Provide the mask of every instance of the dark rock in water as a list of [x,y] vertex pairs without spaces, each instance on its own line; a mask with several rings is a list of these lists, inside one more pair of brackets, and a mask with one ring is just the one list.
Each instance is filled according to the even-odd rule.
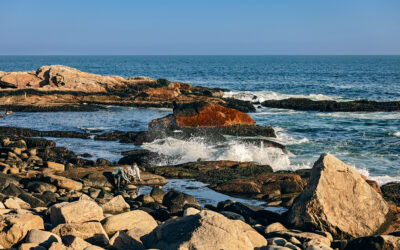
[[339,102],[326,100],[324,101],[314,101],[309,99],[303,98],[288,98],[290,99],[278,100],[268,100],[263,102],[262,105],[266,107],[299,110],[327,112],[387,112],[400,111],[400,101],[396,101],[380,102],[364,100],[355,101]]
[[231,98],[223,98],[223,100],[227,103],[219,103],[223,106],[234,109],[239,110],[239,111],[249,113],[247,112],[252,112],[256,111],[253,104],[249,101],[245,101],[237,99]]
[[400,206],[400,183],[389,183],[382,186],[381,189],[383,196],[387,201],[391,201],[395,203],[398,206]]
[[111,166],[112,164],[110,161],[102,158],[98,158],[96,161],[95,165],[98,166]]
[[25,140],[28,148],[32,148],[39,147],[37,148],[55,147],[56,145],[57,144],[53,141],[45,139],[39,138],[26,138]]
[[119,141],[122,143],[130,143],[134,142],[138,134],[137,132],[131,132],[115,131],[111,131],[113,132],[108,132],[98,135],[97,134],[94,138],[95,140],[112,141]]
[[24,128],[9,127],[1,126],[0,127],[0,135],[2,135],[12,137],[45,137],[70,138],[74,138],[89,139],[89,134],[72,131],[42,131]]
[[242,139],[242,141],[247,143],[252,144],[259,146],[270,147],[277,148],[281,149],[284,153],[287,153],[286,147],[283,145],[277,142],[265,139],[259,138],[244,138],[246,139]]
[[166,193],[161,188],[155,187],[154,187],[151,191],[150,195],[156,202],[161,203],[163,202],[163,199]]
[[193,196],[180,192],[173,190],[171,191],[170,191],[164,196],[163,201],[163,205],[167,206],[168,207],[176,206],[180,208],[182,210],[184,206],[184,205],[189,204],[195,205],[199,205],[195,198]]
[[266,225],[277,222],[283,223],[286,221],[286,217],[287,213],[280,214],[269,210],[265,210],[264,209],[256,211],[255,210],[254,218],[259,221],[264,223]]
[[165,209],[159,209],[155,210],[151,212],[150,213],[150,214],[154,219],[162,222],[167,220],[171,218],[171,216],[167,210]]
[[251,218],[255,218],[255,211],[246,205],[242,203],[238,202],[234,202],[224,208],[224,211],[228,211],[236,213],[242,215],[246,220],[246,221],[250,219]]
[[169,156],[163,155],[158,153],[143,149],[137,149],[139,150],[127,151],[129,152],[124,152],[123,155],[126,155],[118,161],[118,164],[127,164],[129,165],[135,162],[140,166],[154,164],[160,162],[165,162],[167,163],[173,160],[174,158]]
[[390,235],[382,235],[378,236],[372,236],[357,238],[348,242],[348,243],[344,249],[347,250],[366,250],[364,249],[373,250],[380,250],[384,249],[387,250],[391,250],[400,249],[400,237],[398,237]]

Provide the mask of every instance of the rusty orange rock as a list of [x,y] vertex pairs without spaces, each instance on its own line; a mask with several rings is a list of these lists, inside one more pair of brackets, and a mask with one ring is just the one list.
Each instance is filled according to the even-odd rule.
[[236,125],[254,125],[255,121],[247,114],[241,112],[237,110],[225,107],[218,104],[212,104],[208,103],[197,109],[195,113],[187,114],[178,112],[176,115],[176,122],[179,127],[220,127]]

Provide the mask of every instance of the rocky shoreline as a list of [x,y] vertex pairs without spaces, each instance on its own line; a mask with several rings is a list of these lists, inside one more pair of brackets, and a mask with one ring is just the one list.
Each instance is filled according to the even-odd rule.
[[[89,74],[64,66],[43,66],[36,71],[0,73],[0,108],[36,111],[79,110],[85,106],[93,110],[101,105],[118,105],[173,108],[173,114],[149,122],[147,131],[133,132],[111,131],[74,132],[66,131],[46,131],[0,126],[0,249],[219,249],[400,249],[400,183],[390,183],[381,187],[332,155],[323,153],[311,169],[292,171],[274,171],[269,165],[259,165],[252,162],[218,161],[199,161],[155,167],[154,162],[160,159],[173,162],[168,156],[142,149],[124,152],[117,165],[105,159],[89,160],[63,147],[58,147],[54,141],[37,137],[58,137],[118,141],[138,145],[171,137],[184,140],[200,137],[209,142],[223,142],[230,136],[287,153],[285,146],[274,141],[276,134],[271,126],[260,126],[246,113],[254,109],[251,103],[222,98],[222,90],[194,87],[188,84],[139,77],[127,78]],[[168,178],[193,179],[206,183],[210,188],[221,193],[263,201],[267,207],[256,207],[230,200],[201,206],[195,197],[176,190],[162,190],[168,182]],[[371,111],[380,108],[371,109],[372,102],[351,102],[343,104],[290,99],[262,105],[290,106],[321,111]],[[138,162],[142,171],[142,180],[131,183],[125,192],[116,192],[110,173],[115,167]],[[151,186],[151,193],[136,195],[136,189],[142,186]],[[283,207],[286,212],[278,213],[270,207]],[[384,104],[382,109],[394,109],[392,104]]]

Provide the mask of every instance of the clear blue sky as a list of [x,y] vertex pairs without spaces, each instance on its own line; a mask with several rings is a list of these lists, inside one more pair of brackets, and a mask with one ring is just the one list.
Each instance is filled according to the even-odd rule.
[[52,55],[73,54],[122,55],[207,54],[281,54],[400,54],[400,0],[228,0],[125,0],[0,0],[0,55]]

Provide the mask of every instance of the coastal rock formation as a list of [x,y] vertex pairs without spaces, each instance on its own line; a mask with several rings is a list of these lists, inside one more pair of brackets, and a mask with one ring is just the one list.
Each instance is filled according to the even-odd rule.
[[388,205],[383,199],[365,180],[359,173],[330,154],[323,154],[313,167],[310,179],[304,190],[295,201],[290,211],[288,218],[289,223],[298,228],[327,231],[336,237],[357,237],[370,235],[376,233],[387,222],[387,218],[389,211]]
[[167,137],[171,137],[184,140],[194,137],[200,137],[207,141],[214,142],[222,142],[226,141],[224,135],[239,136],[253,136],[276,137],[274,129],[270,126],[257,126],[254,121],[249,115],[234,109],[228,108],[218,104],[202,102],[193,102],[184,104],[175,104],[174,113],[165,117],[151,121],[148,126],[148,131],[137,134],[133,141],[135,144],[139,145],[145,142],[151,142],[157,139],[161,139]]
[[171,82],[165,79],[154,80],[146,77],[135,77],[125,78],[117,76],[104,76],[80,71],[76,69],[60,65],[53,65],[49,66],[42,66],[35,71],[17,72],[1,72],[0,77],[0,107],[16,111],[50,111],[73,110],[94,110],[103,104],[108,105],[148,107],[173,107],[172,102],[185,103],[196,101],[203,101],[211,103],[217,103],[247,112],[256,110],[250,102],[222,98],[223,93],[222,89],[214,89],[192,86],[186,83],[176,82]]
[[381,102],[364,100],[340,102],[328,100],[314,101],[309,99],[303,98],[288,98],[290,99],[276,100],[269,100],[262,102],[262,106],[266,107],[275,108],[287,109],[300,110],[310,111],[331,112],[387,112],[400,111],[400,101],[393,101]]
[[81,201],[70,202],[72,203],[65,202],[56,204],[50,207],[48,212],[53,225],[57,225],[63,223],[74,223],[90,221],[101,221],[103,218],[103,211],[101,207],[95,202],[86,200],[79,200]]
[[171,220],[157,227],[145,241],[145,245],[149,248],[168,249],[252,249],[265,246],[268,244],[266,239],[244,222],[237,220],[231,220],[218,213],[210,211],[203,211],[199,213]]

